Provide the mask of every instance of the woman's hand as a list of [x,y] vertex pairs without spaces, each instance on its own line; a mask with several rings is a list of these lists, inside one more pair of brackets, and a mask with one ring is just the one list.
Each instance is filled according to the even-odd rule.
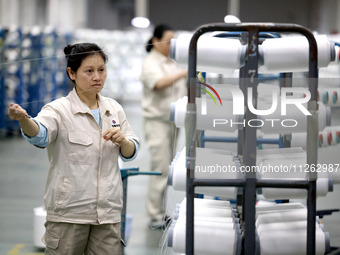
[[16,120],[20,121],[28,117],[26,110],[22,108],[22,107],[17,104],[11,103],[8,112],[9,116],[14,120]]
[[8,113],[10,117],[14,120],[18,120],[23,131],[27,136],[32,137],[36,136],[37,135],[39,131],[39,127],[37,123],[29,118],[27,113],[26,110],[17,104],[11,103],[9,109]]
[[103,134],[103,138],[107,141],[111,140],[112,142],[117,144],[120,146],[125,143],[130,141],[127,139],[126,139],[123,133],[119,127],[114,127],[107,129]]
[[107,141],[111,140],[114,143],[120,146],[120,150],[123,157],[128,158],[132,157],[135,151],[135,147],[134,142],[131,141],[125,137],[123,133],[119,127],[114,127],[107,129],[103,134],[103,139],[105,139]]

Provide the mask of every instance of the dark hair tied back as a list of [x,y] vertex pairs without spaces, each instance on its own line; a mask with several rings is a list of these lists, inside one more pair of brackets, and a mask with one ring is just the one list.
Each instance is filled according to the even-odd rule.
[[170,26],[163,24],[156,26],[154,30],[153,36],[151,37],[147,43],[146,47],[146,51],[149,52],[150,52],[154,45],[153,46],[152,39],[154,38],[161,39],[166,31],[170,31],[173,30]]
[[74,46],[72,45],[68,45],[64,48],[64,52],[67,59],[68,55],[72,54],[71,53],[71,51]]

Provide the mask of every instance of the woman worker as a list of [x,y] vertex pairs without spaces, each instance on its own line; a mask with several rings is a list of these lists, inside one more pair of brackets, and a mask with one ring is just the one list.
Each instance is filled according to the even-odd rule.
[[81,43],[67,46],[64,50],[67,61],[67,74],[74,84],[74,89],[65,97],[56,100],[44,106],[36,118],[30,118],[24,109],[16,104],[10,104],[9,113],[11,118],[19,121],[22,131],[29,142],[39,147],[46,147],[50,164],[44,196],[45,206],[47,213],[46,231],[42,241],[46,244],[45,254],[61,254],[66,255],[121,254],[121,246],[120,225],[122,205],[122,187],[120,171],[118,165],[118,155],[127,160],[131,160],[136,157],[138,146],[138,140],[132,130],[121,106],[114,100],[100,95],[106,79],[106,66],[107,56],[97,44],[87,43]]
[[160,228],[164,226],[164,195],[166,190],[168,174],[168,168],[173,158],[173,152],[175,148],[176,134],[176,128],[174,124],[170,122],[170,107],[171,103],[187,94],[186,82],[187,70],[181,70],[175,62],[169,58],[170,46],[171,38],[174,38],[174,32],[168,25],[158,25],[155,29],[152,37],[147,44],[146,49],[149,53],[144,62],[140,79],[143,83],[143,87],[142,110],[144,118],[144,129],[146,141],[151,155],[151,170],[161,172],[162,176],[150,176],[146,204],[148,214],[150,218],[150,228]]

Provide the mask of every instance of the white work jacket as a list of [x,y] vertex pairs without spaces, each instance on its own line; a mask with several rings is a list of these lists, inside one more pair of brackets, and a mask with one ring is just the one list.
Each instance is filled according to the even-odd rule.
[[160,120],[169,122],[170,118],[170,107],[171,103],[184,96],[187,94],[187,78],[182,78],[174,82],[173,85],[165,88],[156,90],[155,87],[158,81],[165,76],[175,74],[181,70],[175,61],[166,57],[153,48],[144,61],[140,78],[143,84],[142,109],[143,116],[146,118]]
[[120,222],[123,203],[122,198],[122,186],[120,170],[118,164],[118,157],[120,153],[120,147],[110,141],[105,141],[102,137],[103,132],[114,124],[119,125],[126,137],[138,141],[127,120],[121,105],[114,100],[98,94],[98,98],[102,127],[99,126],[87,105],[80,100],[74,88],[68,96],[58,99],[44,106],[41,111],[35,119],[47,128],[49,141],[47,149],[50,166],[44,194],[44,200],[47,213],[47,220],[54,222],[64,222],[84,224],[103,224]]

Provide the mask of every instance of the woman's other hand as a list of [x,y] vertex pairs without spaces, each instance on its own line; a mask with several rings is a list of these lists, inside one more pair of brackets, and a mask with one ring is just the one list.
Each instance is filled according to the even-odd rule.
[[9,116],[14,120],[20,121],[28,117],[26,110],[21,107],[21,106],[17,104],[11,103],[8,112]]

